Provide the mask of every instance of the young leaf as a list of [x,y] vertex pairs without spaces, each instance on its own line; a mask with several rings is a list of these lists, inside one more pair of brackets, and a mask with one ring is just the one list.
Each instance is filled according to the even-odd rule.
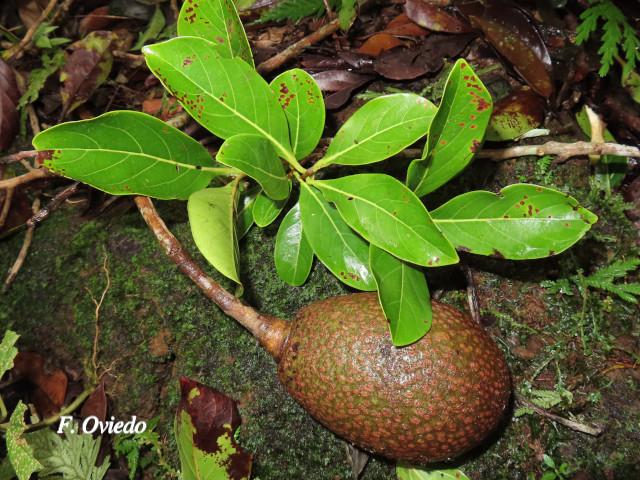
[[597,220],[597,216],[580,206],[576,200],[566,194],[550,189],[528,184],[516,184],[503,188],[498,195],[485,191],[473,191],[458,196],[431,212],[434,221],[443,233],[458,249],[481,255],[491,255],[503,258],[518,260],[541,258],[557,254],[567,249],[579,240]]
[[325,118],[325,106],[321,90],[313,78],[306,71],[299,69],[293,69],[284,72],[275,78],[270,84],[271,89],[278,95],[278,100],[284,110],[288,122],[292,149],[297,159],[301,159],[313,152],[321,137],[324,128]]
[[243,451],[234,439],[234,431],[240,426],[240,417],[235,402],[230,398],[196,381],[183,377],[180,379],[181,397],[176,415],[174,429],[180,460],[183,480],[248,480],[251,473],[252,455]]
[[199,250],[211,265],[225,276],[240,284],[238,269],[238,244],[235,227],[236,191],[237,187],[236,183],[232,182],[223,187],[206,189],[193,193],[189,198],[187,206],[190,226],[194,241]]
[[48,157],[44,162],[44,166],[56,173],[88,184],[114,195],[142,194],[162,199],[186,199],[192,193],[206,187],[214,176],[226,169],[215,168],[207,150],[195,140],[156,118],[139,112],[127,111],[112,111],[90,120],[63,123],[43,131],[33,139],[33,146],[40,151],[48,151]]
[[33,450],[23,435],[27,427],[24,421],[24,415],[27,408],[21,400],[17,405],[10,418],[8,427],[6,431],[6,441],[7,453],[14,470],[19,480],[28,480],[34,472],[42,469],[42,465],[35,459]]
[[253,205],[252,212],[254,222],[260,227],[263,228],[271,224],[278,216],[284,207],[287,199],[277,201],[270,198],[261,191],[256,198]]
[[426,266],[440,266],[456,263],[459,258],[454,248],[436,227],[422,202],[402,183],[390,176],[381,174],[359,174],[331,180],[313,181],[312,185],[320,189],[327,200],[335,204],[345,222],[371,243],[406,261]]
[[282,164],[272,144],[264,137],[253,134],[241,134],[228,138],[222,145],[216,156],[217,161],[227,166],[234,167],[250,176],[259,183],[265,193],[274,200],[282,200],[288,198],[292,182],[288,179]]
[[399,93],[376,98],[368,102],[351,116],[340,129],[329,146],[323,159],[316,163],[316,169],[330,164],[353,165],[360,165],[378,162],[393,156],[425,135],[436,112],[436,107],[429,101],[415,94],[407,93]]
[[238,240],[242,239],[248,232],[254,223],[253,214],[253,206],[260,190],[258,187],[254,187],[240,193],[236,217],[236,229]]
[[310,272],[313,261],[313,252],[309,243],[304,234],[302,223],[300,216],[300,204],[298,202],[285,216],[280,224],[276,238],[274,254],[276,269],[279,276],[288,284],[294,286],[300,286],[305,282]]
[[[11,330],[7,330],[0,344],[0,379],[10,369],[13,367],[14,361],[18,351],[14,346],[19,337],[20,336]],[[0,417],[0,421],[5,420]]]
[[246,133],[264,136],[272,142],[279,154],[289,159],[293,156],[289,144],[289,134],[287,122],[284,112],[268,85],[256,71],[245,62],[237,58],[229,59],[221,58],[220,47],[202,38],[190,37],[179,37],[165,42],[144,47],[143,51],[150,69],[193,117],[206,128],[220,138],[226,139],[234,135]]
[[146,30],[140,34],[136,43],[132,48],[132,50],[140,50],[148,41],[156,39],[160,35],[166,24],[166,20],[161,8],[157,4],[154,13],[150,20]]
[[253,67],[253,58],[247,37],[233,1],[229,0],[186,0],[181,9],[177,23],[178,36],[187,36],[200,37],[215,43],[219,48],[221,56],[225,58],[240,57]]
[[423,337],[431,328],[432,314],[429,291],[424,275],[420,269],[414,267],[399,259],[374,245],[370,245],[370,267],[377,285],[379,301],[387,319],[390,323],[390,331],[393,344],[398,347],[411,344]]
[[452,69],[447,80],[442,100],[437,112],[429,128],[429,134],[421,159],[413,161],[408,169],[407,184],[419,196],[423,196],[441,186],[463,170],[469,163],[480,146],[491,115],[492,101],[490,94],[465,60],[460,58]]
[[360,290],[371,291],[376,289],[375,282],[369,268],[368,253],[368,245],[362,238],[356,235],[342,219],[339,213],[321,197],[321,193],[305,183],[301,183],[300,200],[300,207],[304,233],[316,256],[339,280],[352,287]]
[[464,474],[460,469],[429,469],[413,468],[408,466],[398,465],[396,468],[396,472],[399,480],[469,480],[469,477]]

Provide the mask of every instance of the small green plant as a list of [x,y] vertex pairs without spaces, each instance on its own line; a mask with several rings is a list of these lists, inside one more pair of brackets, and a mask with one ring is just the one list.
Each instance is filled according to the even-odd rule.
[[633,26],[628,22],[624,13],[610,0],[590,0],[590,6],[580,16],[581,22],[578,26],[576,32],[576,43],[580,45],[586,42],[597,29],[601,20],[602,26],[601,46],[598,52],[601,57],[601,67],[598,73],[603,77],[607,75],[616,57],[622,55],[626,61],[623,67],[623,77],[628,77],[635,68],[640,56],[640,41]]
[[341,24],[349,23],[355,12],[356,0],[282,0],[273,7],[265,11],[260,18],[261,21],[276,21],[289,20],[298,21],[308,17],[318,17],[326,13],[327,6],[334,11],[338,11],[341,19]]
[[155,431],[158,421],[158,416],[147,422],[147,429],[141,433],[122,434],[115,436],[113,446],[114,450],[117,455],[126,459],[129,472],[129,480],[136,478],[137,471],[143,471],[152,464],[154,464],[161,468],[164,472],[170,475],[174,473],[164,458],[162,452],[159,434]]
[[545,454],[543,456],[543,461],[545,468],[540,480],[567,480],[570,476],[572,472],[571,468],[567,463],[563,462],[561,464],[557,465],[555,461],[549,455]]
[[[283,214],[275,244],[275,265],[280,278],[292,285],[304,284],[316,256],[340,281],[357,290],[376,291],[389,322],[394,345],[412,344],[429,331],[432,313],[423,269],[458,263],[457,250],[515,260],[541,258],[564,251],[580,239],[597,219],[574,199],[558,191],[530,184],[510,185],[497,194],[474,190],[456,197],[429,212],[420,199],[448,182],[469,165],[482,142],[492,109],[491,96],[465,60],[458,60],[450,71],[439,107],[419,95],[408,93],[383,95],[366,103],[344,123],[320,159],[310,166],[303,166],[317,147],[325,125],[325,109],[321,91],[311,76],[299,68],[283,72],[269,84],[254,70],[253,58],[242,25],[231,0],[186,1],[178,21],[178,38],[143,48],[149,68],[197,121],[224,141],[213,162],[207,150],[193,139],[153,117],[137,112],[113,111],[91,120],[60,124],[34,137],[33,144],[45,157],[46,168],[115,195],[145,195],[161,199],[186,199],[194,242],[213,267],[239,285],[238,240],[253,223],[265,228]],[[342,174],[341,165],[352,169],[387,160],[426,136],[423,154],[409,165],[405,182],[383,173]]]

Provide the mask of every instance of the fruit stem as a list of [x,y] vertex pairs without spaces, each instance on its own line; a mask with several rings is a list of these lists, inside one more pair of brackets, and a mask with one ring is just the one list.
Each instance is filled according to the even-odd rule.
[[289,333],[290,327],[289,322],[279,318],[262,314],[244,303],[226,290],[200,268],[178,240],[170,231],[156,210],[150,198],[142,196],[135,196],[135,202],[146,223],[155,235],[169,258],[177,265],[181,272],[193,281],[204,293],[211,300],[227,315],[234,319],[250,331],[273,357],[278,360]]

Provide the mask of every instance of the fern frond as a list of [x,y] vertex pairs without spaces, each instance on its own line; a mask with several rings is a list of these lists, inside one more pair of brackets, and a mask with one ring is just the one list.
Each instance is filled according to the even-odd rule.
[[598,73],[603,77],[607,75],[616,57],[622,53],[626,61],[624,68],[625,73],[632,71],[640,59],[640,41],[635,30],[628,22],[623,12],[610,0],[591,0],[591,6],[580,15],[581,22],[576,29],[576,44],[580,45],[587,41],[597,29],[599,22],[603,21],[601,40],[601,45],[598,51],[601,57],[601,67]]
[[632,303],[638,303],[637,296],[640,296],[640,283],[635,282],[631,283],[613,283],[617,280],[625,277],[640,266],[640,258],[634,258],[627,260],[620,260],[598,270],[591,275],[581,279],[583,285],[593,288],[603,290],[616,295],[625,301]]

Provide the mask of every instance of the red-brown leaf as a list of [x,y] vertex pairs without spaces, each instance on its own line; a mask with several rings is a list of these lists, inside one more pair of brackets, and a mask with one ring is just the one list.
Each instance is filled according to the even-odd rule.
[[406,14],[403,13],[392,19],[386,27],[384,31],[392,35],[401,36],[423,37],[428,35],[429,31],[421,27],[409,19]]
[[392,35],[384,32],[377,33],[368,38],[360,47],[357,51],[362,54],[368,55],[374,57],[378,56],[385,51],[403,45],[403,42]]
[[17,105],[20,95],[17,87],[15,75],[13,71],[4,61],[0,59],[0,151],[7,149],[12,143],[17,133],[19,125],[19,118],[17,110]]
[[58,412],[64,404],[68,383],[68,379],[65,373],[59,369],[55,369],[49,372],[45,367],[45,362],[42,356],[36,353],[30,352],[19,352],[14,361],[13,373],[17,378],[26,380],[36,387],[33,394],[33,400],[37,410],[42,417],[48,417]]
[[80,21],[79,28],[79,33],[84,36],[92,31],[103,30],[113,24],[115,19],[113,15],[109,15],[109,6],[100,6],[89,13]]
[[83,418],[94,416],[103,421],[105,421],[107,416],[107,399],[104,387],[104,382],[101,382],[99,386],[95,390],[87,399],[82,406],[80,413]]
[[407,0],[404,7],[407,17],[420,26],[428,29],[434,31],[452,33],[461,33],[470,32],[470,27],[466,22],[443,9],[421,0]]

